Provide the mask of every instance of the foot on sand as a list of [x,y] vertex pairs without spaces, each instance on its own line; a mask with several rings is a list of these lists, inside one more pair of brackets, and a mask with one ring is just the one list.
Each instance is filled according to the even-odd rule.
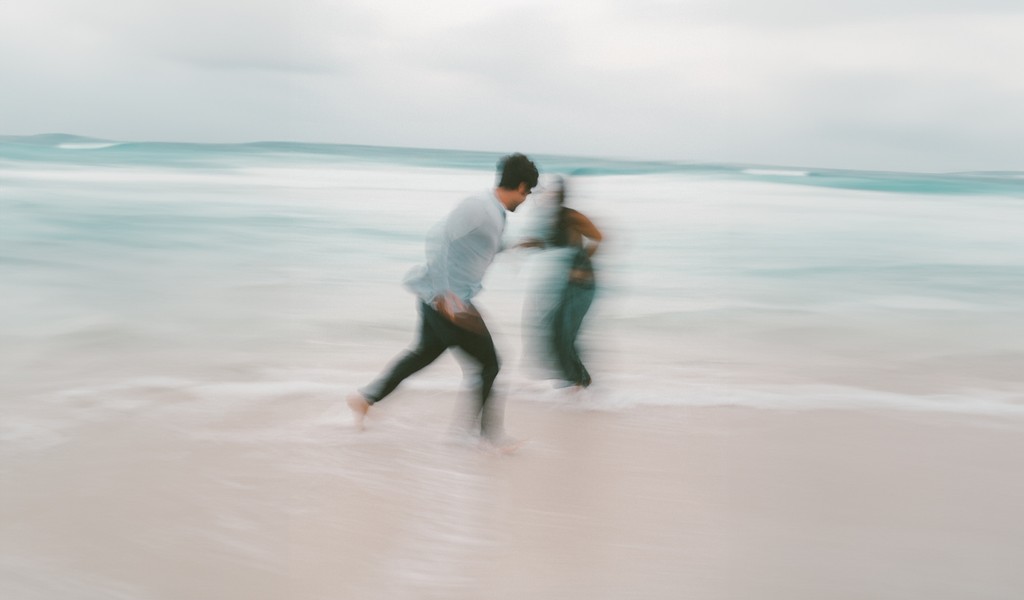
[[347,399],[348,406],[352,410],[354,418],[354,424],[357,431],[364,431],[364,421],[370,406],[369,402],[361,395],[356,393],[349,396]]

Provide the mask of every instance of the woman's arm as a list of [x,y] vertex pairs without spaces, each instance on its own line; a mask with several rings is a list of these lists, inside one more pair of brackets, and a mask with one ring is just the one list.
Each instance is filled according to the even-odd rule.
[[591,242],[584,245],[588,255],[593,256],[597,249],[603,238],[602,234],[589,218],[577,211],[569,208],[567,214],[569,226],[573,229],[580,235]]

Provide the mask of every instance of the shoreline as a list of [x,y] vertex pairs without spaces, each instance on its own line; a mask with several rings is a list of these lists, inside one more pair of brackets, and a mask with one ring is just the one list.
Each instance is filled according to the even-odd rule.
[[512,402],[506,407],[509,434],[530,440],[515,456],[493,456],[451,441],[445,431],[458,404],[441,394],[401,394],[375,407],[364,433],[352,432],[343,399],[296,394],[229,413],[138,413],[77,428],[67,442],[38,451],[5,456],[0,594],[23,598],[348,598],[809,598],[1012,598],[1024,585],[1017,563],[1024,550],[1024,527],[1017,515],[1023,501],[1024,419],[870,410],[779,410],[732,407],[649,408],[614,411],[536,402]]

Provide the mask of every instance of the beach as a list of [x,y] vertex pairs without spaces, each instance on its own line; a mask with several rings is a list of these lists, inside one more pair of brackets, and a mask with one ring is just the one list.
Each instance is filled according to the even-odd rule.
[[179,403],[178,417],[124,408],[114,417],[80,427],[64,444],[5,458],[0,593],[9,598],[255,599],[264,598],[786,598],[1014,598],[1024,586],[1018,560],[1024,550],[1024,526],[1018,516],[1024,494],[1021,421],[873,410],[774,411],[740,407],[649,408],[621,411],[587,405],[585,398],[566,398],[564,402],[512,402],[507,405],[509,431],[528,441],[514,456],[490,454],[447,434],[458,403],[441,395],[400,394],[375,408],[365,432],[356,433],[337,396],[295,393],[226,414],[203,411],[198,398],[164,398]]
[[[502,360],[494,397],[505,403],[508,434],[526,441],[513,455],[495,455],[451,430],[464,406],[467,383],[456,359],[447,354],[372,409],[365,432],[355,432],[344,399],[414,341],[417,303],[400,282],[423,257],[425,232],[453,203],[492,184],[495,153],[279,143],[225,145],[130,143],[66,136],[0,137],[0,553],[0,597],[32,600],[641,598],[646,599],[1016,599],[1023,588],[1024,527],[1016,512],[1023,503],[1024,349],[1024,194],[1019,173],[927,174],[640,162],[539,155],[541,173],[570,176],[570,202],[606,234],[595,260],[597,295],[578,342],[594,385],[575,396],[538,377],[530,303],[550,291],[551,253],[511,250],[497,256],[476,299]],[[529,202],[508,217],[507,243],[530,231]]]

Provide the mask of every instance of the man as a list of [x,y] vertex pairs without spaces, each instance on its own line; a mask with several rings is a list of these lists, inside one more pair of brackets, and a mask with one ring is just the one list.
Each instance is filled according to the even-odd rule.
[[498,447],[506,445],[503,432],[501,409],[489,400],[493,383],[499,370],[499,364],[492,338],[480,314],[471,302],[480,289],[486,270],[501,247],[507,211],[514,212],[526,199],[538,182],[538,169],[526,156],[517,153],[503,157],[498,164],[498,184],[493,190],[466,198],[428,234],[425,265],[413,269],[405,279],[406,287],[419,297],[420,330],[418,344],[401,355],[373,382],[348,398],[348,403],[355,416],[357,429],[362,429],[364,419],[372,405],[384,399],[406,378],[430,364],[448,348],[456,346],[466,353],[479,370],[475,406],[482,439]]

